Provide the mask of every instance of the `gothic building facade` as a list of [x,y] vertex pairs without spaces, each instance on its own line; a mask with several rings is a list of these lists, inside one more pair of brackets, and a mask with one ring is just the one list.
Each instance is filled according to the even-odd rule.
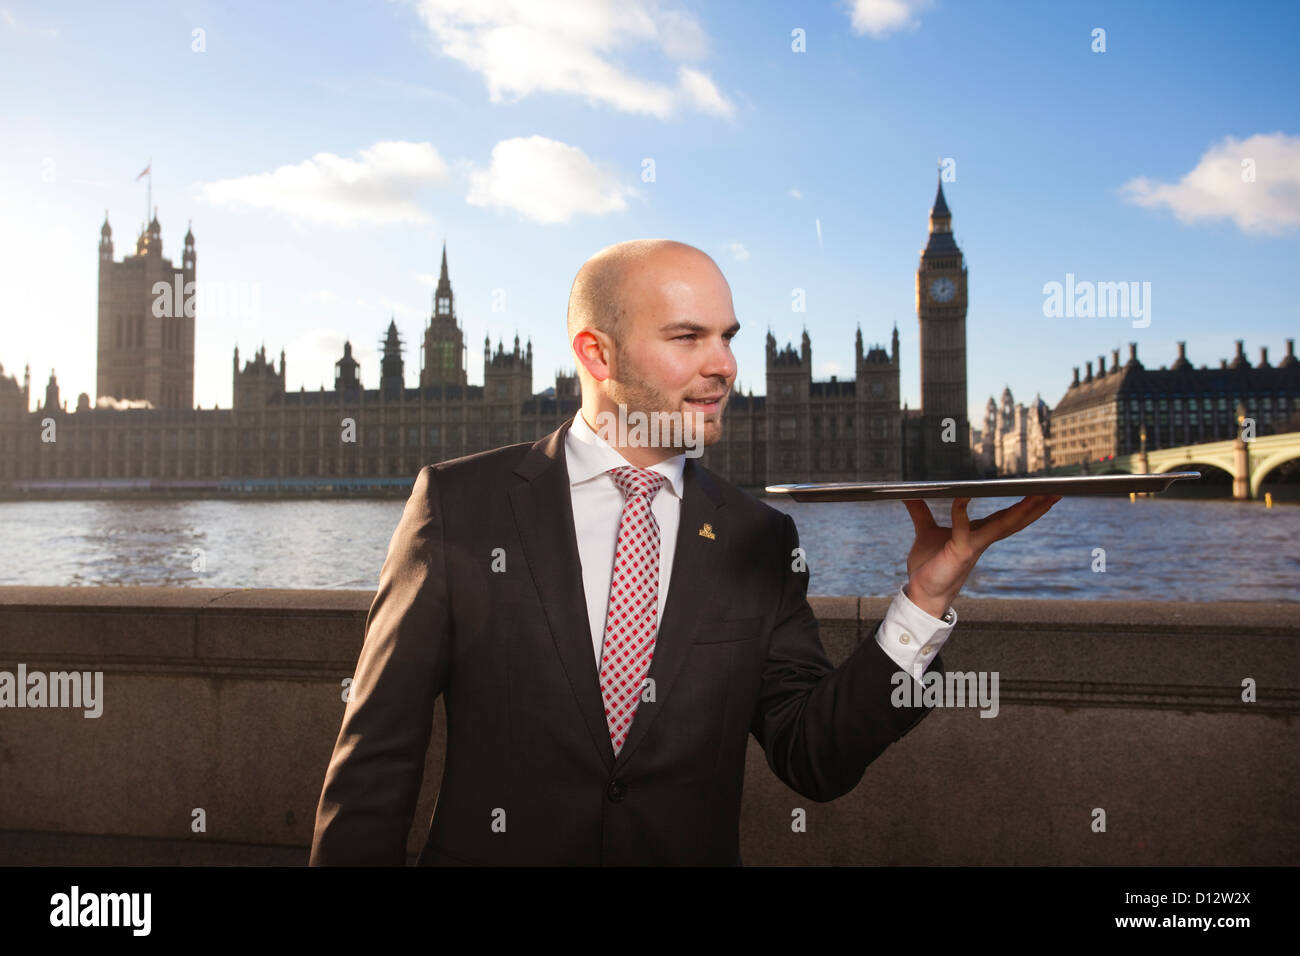
[[111,227],[106,212],[99,247],[96,396],[121,401],[146,401],[154,408],[187,409],[194,405],[194,284],[196,280],[195,238],[189,228],[184,238],[181,267],[178,271],[170,260],[162,255],[161,228],[156,214],[137,239],[135,254],[115,262]]
[[930,233],[916,277],[916,306],[920,329],[920,354],[921,408],[918,415],[908,416],[908,474],[931,480],[943,480],[971,477],[971,463],[967,409],[967,349],[966,345],[967,273],[963,255],[952,233],[952,218],[940,181],[930,217]]
[[977,476],[992,477],[1043,474],[1051,469],[1051,411],[1038,394],[1029,406],[1015,403],[1010,387],[1005,387],[999,404],[990,396],[986,406],[983,429],[971,429],[971,445]]
[[[468,385],[463,330],[459,321],[444,248],[431,314],[422,332],[418,385],[407,386],[403,341],[393,321],[383,339],[377,387],[366,389],[349,341],[336,365],[333,388],[288,390],[283,350],[276,365],[262,348],[242,363],[235,347],[232,365],[232,408],[193,408],[194,308],[157,309],[156,282],[185,287],[195,279],[193,232],[186,233],[181,271],[163,257],[157,216],[138,237],[136,255],[115,263],[108,219],[101,230],[97,402],[82,394],[73,413],[61,404],[53,372],[44,402],[29,413],[30,382],[0,379],[0,449],[13,450],[0,461],[0,480],[128,482],[149,479],[199,487],[215,481],[273,479],[287,483],[329,479],[410,479],[426,464],[542,437],[573,416],[581,404],[578,376],[561,370],[544,392],[534,393],[532,341],[509,350],[484,338],[483,385]],[[765,396],[736,388],[727,404],[721,441],[705,450],[702,463],[747,489],[780,482],[952,477],[969,473],[965,356],[966,270],[951,231],[951,216],[940,184],[930,216],[930,233],[916,277],[921,346],[922,409],[900,409],[900,341],[895,327],[889,347],[864,344],[860,327],[855,336],[852,379],[814,380],[811,338],[805,328],[798,350],[767,333],[765,344]],[[52,424],[58,440],[42,439]],[[129,401],[149,407],[122,408]]]

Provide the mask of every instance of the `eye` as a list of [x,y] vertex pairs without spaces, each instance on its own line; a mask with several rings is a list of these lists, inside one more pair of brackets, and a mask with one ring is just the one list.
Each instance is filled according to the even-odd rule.
[[694,333],[688,333],[683,335],[676,337],[677,340],[686,339],[692,339],[696,336]]

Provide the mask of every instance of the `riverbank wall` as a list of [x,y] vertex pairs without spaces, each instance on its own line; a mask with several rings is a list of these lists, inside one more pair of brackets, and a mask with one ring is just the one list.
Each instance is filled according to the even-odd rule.
[[[1300,620],[1295,604],[960,600],[958,627],[942,652],[946,670],[999,675],[996,717],[974,707],[939,709],[870,766],[858,787],[837,801],[815,804],[783,786],[751,737],[741,821],[745,865],[1294,865],[1300,861],[1296,795],[1300,790]],[[344,681],[353,674],[373,593],[364,591],[0,587],[0,672],[101,672],[104,686],[98,717],[70,708],[0,706],[0,865],[294,865],[306,863],[322,781],[342,718]],[[828,657],[837,664],[873,635],[889,600],[848,596],[811,597]],[[445,713],[440,700],[408,852],[412,862],[423,844],[442,771]]]

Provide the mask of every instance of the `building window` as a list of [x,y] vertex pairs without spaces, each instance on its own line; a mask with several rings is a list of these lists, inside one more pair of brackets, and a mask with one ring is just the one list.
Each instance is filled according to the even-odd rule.
[[793,387],[792,383],[783,383],[781,390],[782,397],[793,397]]
[[876,381],[871,384],[871,394],[876,397],[882,396],[884,393],[884,382]]

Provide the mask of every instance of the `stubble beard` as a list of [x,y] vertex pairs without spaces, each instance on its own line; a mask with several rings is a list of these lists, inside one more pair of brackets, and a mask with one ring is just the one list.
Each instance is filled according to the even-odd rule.
[[619,380],[610,380],[608,395],[616,404],[625,406],[629,417],[633,411],[640,411],[648,417],[656,411],[692,418],[692,428],[695,420],[703,421],[702,427],[695,431],[697,443],[706,447],[717,442],[721,436],[721,414],[726,405],[720,405],[715,421],[705,418],[701,412],[699,419],[694,418],[684,403],[675,406],[664,392],[642,377],[625,352],[615,347],[616,360],[619,370]]

